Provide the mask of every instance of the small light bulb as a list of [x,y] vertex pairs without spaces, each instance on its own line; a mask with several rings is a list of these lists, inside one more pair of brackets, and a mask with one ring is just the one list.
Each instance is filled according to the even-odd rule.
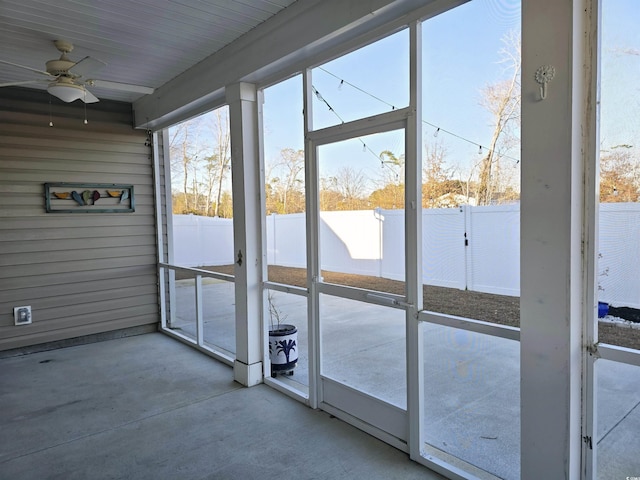
[[433,137],[438,137],[438,136],[440,129],[441,128],[436,128],[438,129],[434,132]]
[[53,127],[54,125],[52,121],[50,121],[49,124],[50,127]]
[[85,125],[88,124],[88,123],[87,119],[84,119],[84,123]]
[[479,145],[478,154],[482,154],[482,146]]
[[366,152],[367,150],[366,144],[363,143],[363,152]]

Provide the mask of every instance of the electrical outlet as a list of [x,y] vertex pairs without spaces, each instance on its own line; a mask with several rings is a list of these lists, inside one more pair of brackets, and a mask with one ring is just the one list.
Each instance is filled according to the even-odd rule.
[[31,306],[21,306],[19,307],[14,307],[13,312],[14,310],[14,321],[15,325],[24,325],[32,323]]

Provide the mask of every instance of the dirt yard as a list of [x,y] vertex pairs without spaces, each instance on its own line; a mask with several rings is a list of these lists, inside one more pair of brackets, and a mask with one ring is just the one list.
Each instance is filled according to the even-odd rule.
[[[514,297],[490,294],[441,287],[423,286],[424,305],[428,310],[505,325],[518,327],[520,323],[520,312],[519,297]],[[365,276],[325,271],[323,275],[325,282],[362,288],[383,292],[404,294],[404,283],[377,277]],[[599,322],[599,342],[636,349],[640,349],[640,330]],[[269,266],[268,279],[273,282],[305,287],[306,283],[306,273],[304,269]],[[637,323],[638,310],[632,309],[612,309],[612,313]],[[224,266],[199,267],[206,270],[229,274],[233,274],[233,264]],[[188,278],[183,273],[176,278]]]

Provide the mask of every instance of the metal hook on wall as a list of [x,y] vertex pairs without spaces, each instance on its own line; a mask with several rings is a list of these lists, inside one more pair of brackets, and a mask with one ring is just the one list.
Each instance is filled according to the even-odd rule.
[[535,78],[536,82],[540,84],[540,91],[541,99],[546,99],[547,93],[547,83],[551,82],[555,75],[555,67],[549,65],[545,65],[538,68],[535,73]]

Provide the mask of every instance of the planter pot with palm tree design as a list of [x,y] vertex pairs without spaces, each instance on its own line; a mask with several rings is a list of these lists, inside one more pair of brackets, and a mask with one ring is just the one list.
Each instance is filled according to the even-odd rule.
[[297,333],[297,329],[294,325],[286,324],[273,325],[269,330],[269,350],[271,366],[271,376],[277,376],[277,374],[292,375],[298,359]]

